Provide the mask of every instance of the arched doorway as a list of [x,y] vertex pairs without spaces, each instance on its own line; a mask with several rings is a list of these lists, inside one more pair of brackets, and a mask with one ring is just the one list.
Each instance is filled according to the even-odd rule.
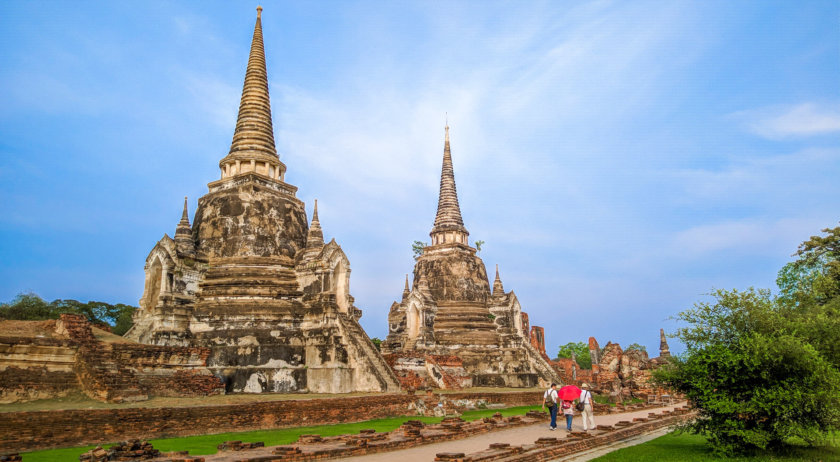
[[346,314],[349,310],[349,305],[348,301],[349,297],[348,290],[348,276],[346,266],[344,261],[340,260],[335,266],[333,270],[333,277],[335,289],[336,301],[340,311]]
[[157,304],[158,298],[160,294],[161,288],[163,268],[160,259],[156,257],[150,267],[147,275],[146,288],[145,308],[150,309],[154,308]]
[[411,339],[415,338],[419,335],[422,322],[420,311],[416,304],[417,303],[411,303],[408,308],[407,313],[407,324],[406,326],[409,338]]

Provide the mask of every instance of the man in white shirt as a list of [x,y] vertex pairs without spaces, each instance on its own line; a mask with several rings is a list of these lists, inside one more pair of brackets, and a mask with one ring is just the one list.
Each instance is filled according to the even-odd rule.
[[[587,431],[587,429],[595,430],[594,415],[594,404],[591,393],[589,390],[590,386],[586,383],[582,383],[581,386],[580,402],[584,403],[584,409],[581,413],[583,431]],[[589,422],[587,426],[587,418]]]
[[545,410],[545,407],[548,405],[551,419],[549,430],[556,430],[556,419],[558,412],[558,407],[557,403],[558,399],[558,396],[555,383],[552,383],[550,387],[544,394],[542,409]]

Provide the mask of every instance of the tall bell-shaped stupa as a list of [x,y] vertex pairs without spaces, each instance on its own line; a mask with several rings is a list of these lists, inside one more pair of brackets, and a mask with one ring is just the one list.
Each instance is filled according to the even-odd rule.
[[174,240],[165,234],[148,255],[145,266],[146,284],[133,327],[125,336],[144,343],[211,347],[209,366],[224,381],[229,392],[309,392],[398,391],[398,381],[357,321],[361,314],[349,292],[350,262],[334,239],[325,244],[316,209],[310,228],[303,202],[296,197],[297,188],[285,182],[286,165],[278,158],[273,132],[261,19],[261,7],[258,11],[238,115],[229,153],[219,161],[221,178],[208,184],[209,192],[199,199],[191,228],[185,206]]

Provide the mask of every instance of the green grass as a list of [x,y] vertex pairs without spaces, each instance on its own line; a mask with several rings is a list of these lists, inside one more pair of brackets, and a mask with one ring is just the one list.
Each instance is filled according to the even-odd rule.
[[[363,429],[374,429],[378,432],[392,431],[408,420],[418,420],[428,423],[438,423],[442,419],[436,417],[402,416],[355,423],[301,427],[271,430],[264,430],[149,440],[155,448],[163,452],[188,450],[191,455],[201,455],[216,454],[217,445],[225,441],[238,440],[249,442],[263,441],[268,447],[296,442],[301,434],[318,434],[324,436],[332,436],[346,434],[357,434]],[[22,454],[24,462],[78,461],[78,456],[96,446],[86,446],[73,448],[39,451]],[[490,409],[467,411],[460,417],[465,420],[474,420],[490,416],[499,411],[503,416],[522,415],[531,410],[539,410],[541,406],[521,406],[503,409]],[[110,446],[107,443],[102,445],[106,448]]]
[[[606,404],[614,407],[617,403],[610,402],[608,396],[603,395],[599,395],[593,394],[592,397],[594,402],[600,404]],[[622,404],[627,405],[642,403],[644,403],[644,400],[637,398],[629,398],[631,399],[624,400]]]
[[738,462],[753,462],[766,461],[781,462],[822,461],[826,462],[840,460],[840,439],[835,438],[830,446],[821,448],[812,448],[801,446],[791,446],[785,454],[773,455],[762,455],[747,457],[740,457],[721,459],[712,455],[704,437],[699,435],[670,433],[645,443],[630,447],[617,450],[593,460],[591,462],[617,462],[621,461],[648,462],[672,461],[679,462],[719,462],[723,460]]

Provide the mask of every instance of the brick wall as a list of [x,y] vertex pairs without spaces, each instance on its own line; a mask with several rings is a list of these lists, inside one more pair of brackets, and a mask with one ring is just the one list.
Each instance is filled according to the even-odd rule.
[[68,340],[45,338],[0,337],[0,403],[7,403],[65,396],[71,392],[80,390],[73,368],[75,353],[75,348]]
[[64,314],[59,321],[50,326],[60,338],[22,337],[0,336],[0,403],[61,397],[75,391],[82,391],[93,399],[114,402],[143,400],[151,396],[202,396],[224,392],[223,383],[205,367],[211,350],[204,348],[173,347],[127,343],[110,343],[99,341],[94,335],[89,322],[83,316]]
[[[203,406],[172,408],[91,409],[0,413],[0,452],[21,451],[112,442],[133,438],[145,439],[312,425],[352,422],[409,414],[407,407],[421,397],[407,394],[390,394],[385,395],[323,399],[307,399],[218,406]],[[501,393],[454,393],[445,395],[449,400],[465,399],[474,400],[483,399],[491,403],[500,403],[510,406],[537,404],[541,402],[542,391]]]
[[46,367],[28,368],[8,367],[0,371],[0,403],[7,403],[61,397],[79,389],[76,375],[71,371],[50,371]]

